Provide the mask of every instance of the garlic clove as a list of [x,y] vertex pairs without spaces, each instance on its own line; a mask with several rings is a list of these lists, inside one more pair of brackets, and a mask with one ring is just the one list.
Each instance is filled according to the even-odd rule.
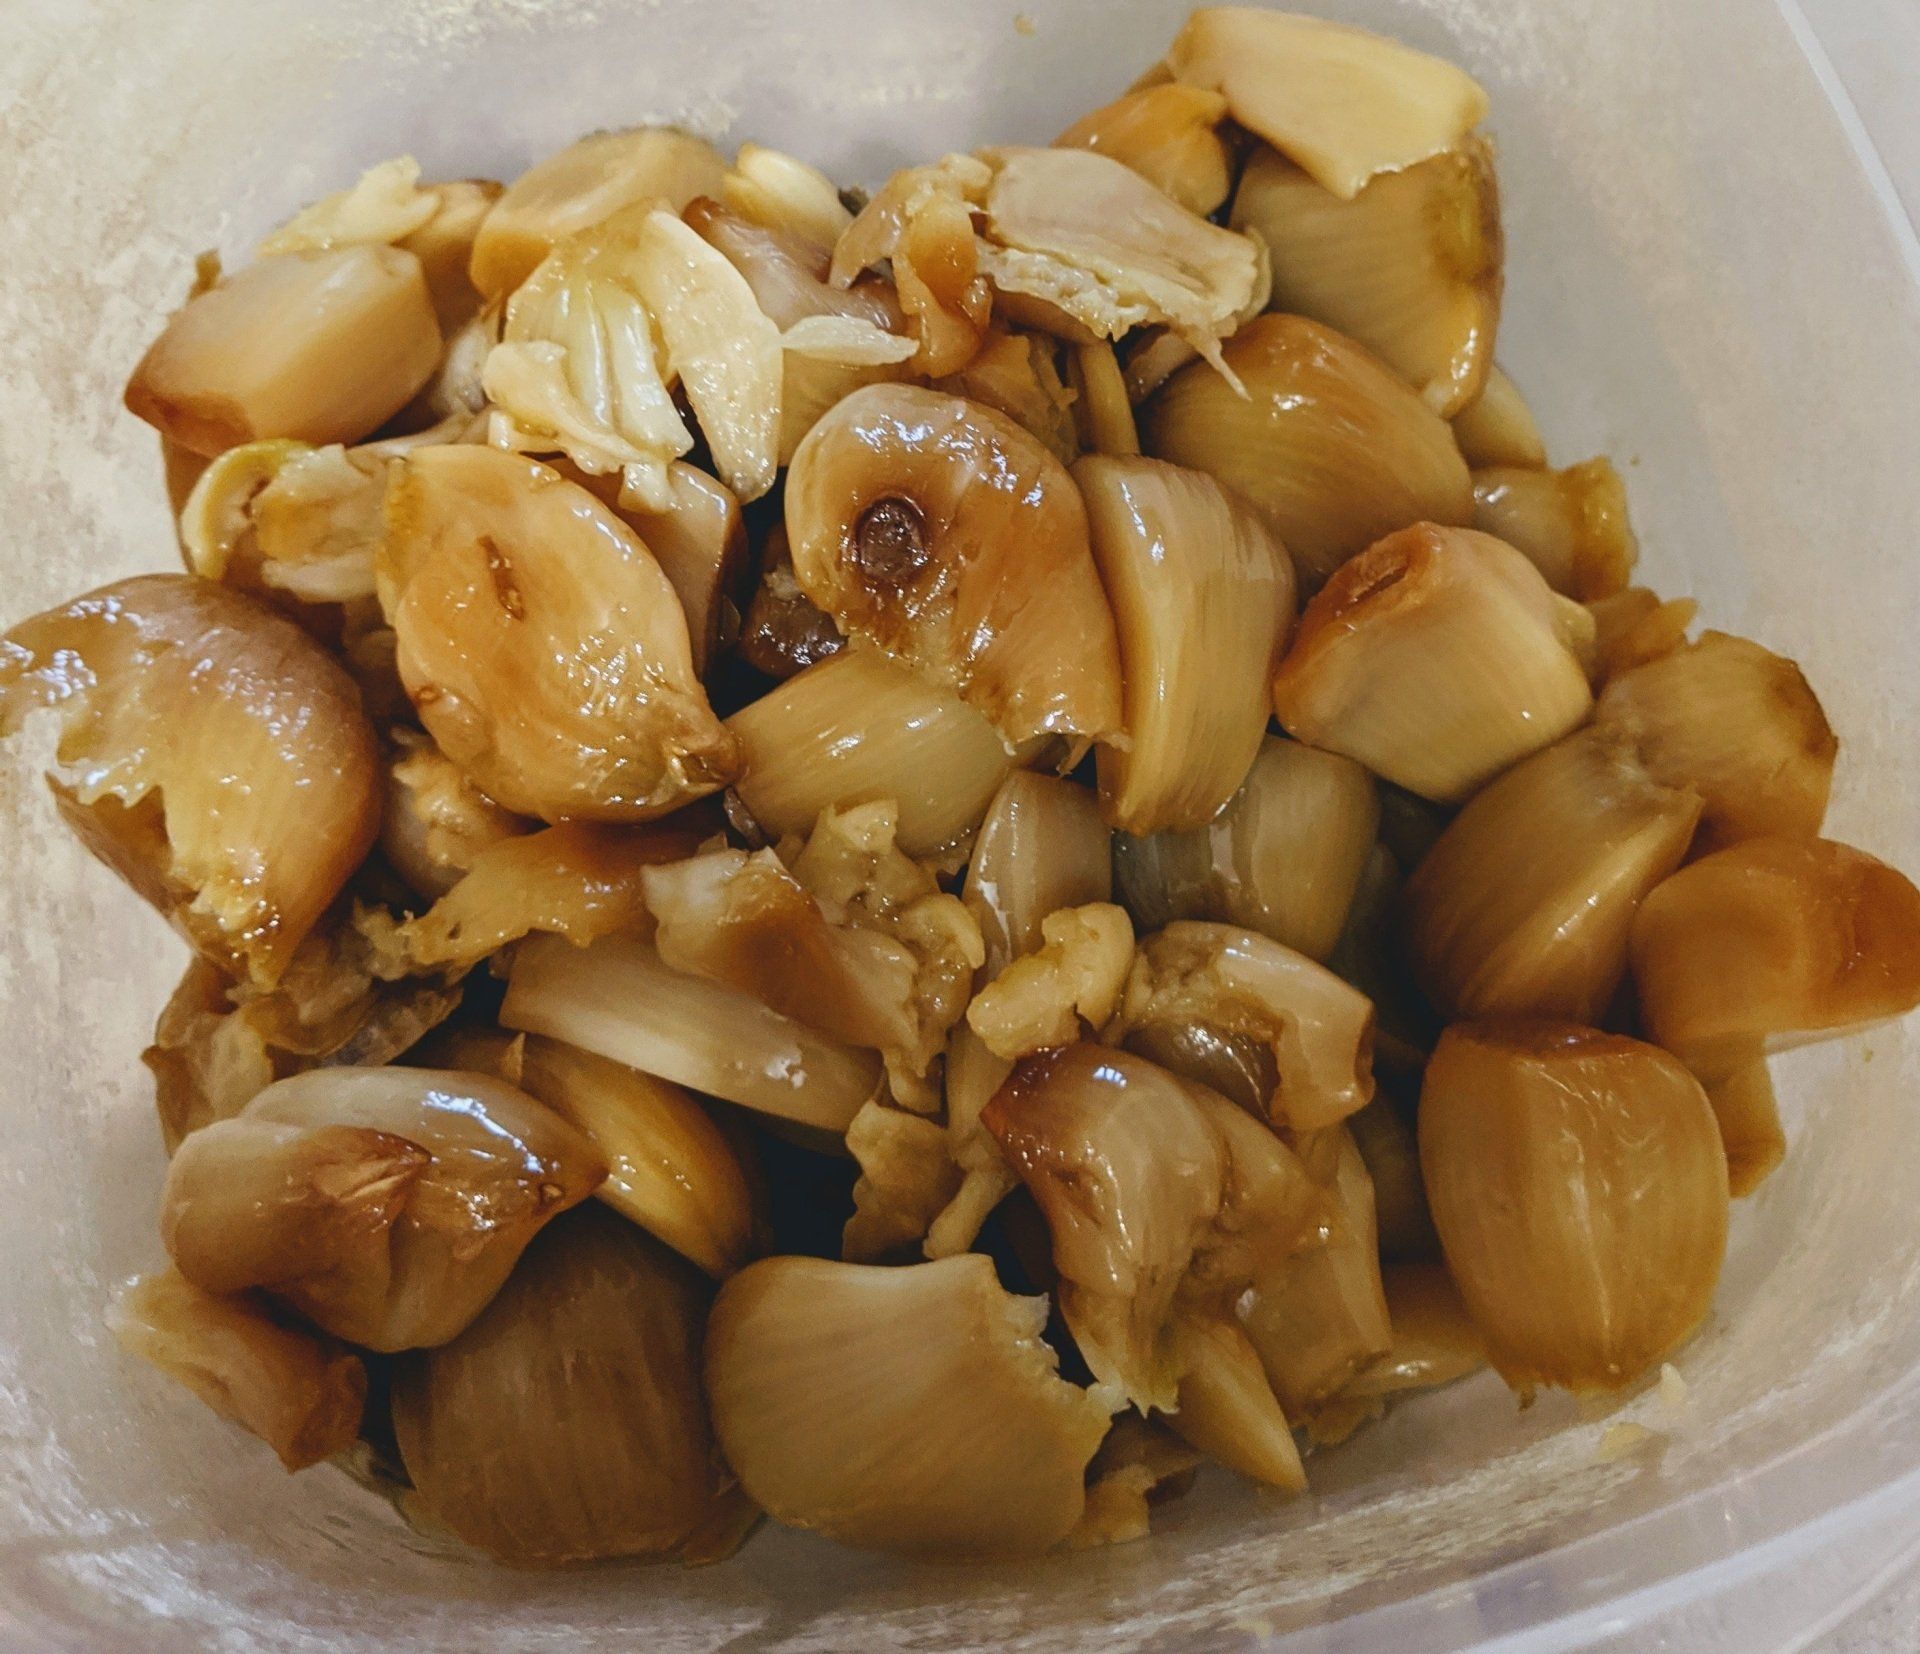
[[1749,1054],[1736,1061],[1723,1056],[1716,1065],[1724,1071],[1701,1080],[1715,1117],[1727,1159],[1730,1196],[1738,1199],[1754,1193],[1784,1160],[1787,1146],[1771,1076],[1763,1046],[1756,1041]]
[[1125,380],[1112,346],[1104,341],[1074,347],[1067,361],[1077,427],[1078,445],[1090,454],[1117,456],[1139,456],[1140,443]]
[[1061,346],[1043,334],[1006,331],[998,328],[989,332],[977,352],[961,369],[936,381],[933,388],[979,403],[1007,416],[1039,440],[1063,465],[1071,465],[1083,447],[1079,425],[1080,393],[1063,379],[1058,357]]
[[1479,393],[1452,415],[1451,424],[1456,443],[1468,465],[1474,469],[1493,468],[1545,467],[1548,461],[1545,446],[1532,412],[1514,381],[1496,364],[1490,363]]
[[1381,1256],[1384,1262],[1418,1261],[1438,1256],[1438,1244],[1422,1180],[1416,1134],[1394,1099],[1382,1093],[1345,1122],[1366,1167],[1375,1198],[1376,1226]]
[[830,251],[853,220],[832,180],[811,165],[790,155],[753,142],[741,145],[721,187],[722,198],[731,210],[756,224],[798,235]]
[[1191,213],[1207,218],[1224,204],[1232,188],[1231,154],[1218,129],[1226,116],[1226,100],[1216,92],[1183,85],[1169,84],[1133,91],[1074,122],[1054,140],[1056,146],[1087,149],[1110,156],[1135,171]]
[[1159,1424],[1130,1411],[1117,1416],[1087,1469],[1086,1507],[1066,1540],[1071,1550],[1126,1543],[1147,1537],[1151,1529],[1151,1507],[1187,1491],[1201,1455]]
[[676,461],[667,467],[667,505],[659,511],[638,503],[622,508],[623,517],[641,537],[673,587],[687,623],[695,672],[705,676],[723,646],[739,633],[739,601],[748,559],[747,538],[739,501],[723,483],[692,466]]
[[1192,1317],[1180,1323],[1183,1373],[1179,1385],[1177,1409],[1165,1420],[1179,1435],[1213,1459],[1251,1479],[1291,1495],[1306,1491],[1307,1479],[1289,1422],[1273,1391],[1257,1351],[1243,1329],[1232,1319]]
[[882,1268],[799,1257],[772,1258],[748,1267],[723,1287],[708,1323],[706,1384],[718,1441],[749,1495],[777,1519],[851,1544],[937,1556],[1003,1555],[1044,1550],[1066,1536],[1084,1509],[1083,1473],[1107,1430],[1108,1409],[1091,1394],[1058,1378],[1053,1353],[1041,1339],[1045,1300],[1012,1298],[998,1285],[989,1259],[972,1254],[903,1268]]
[[1392,1400],[1411,1391],[1444,1386],[1483,1368],[1487,1363],[1486,1344],[1442,1263],[1391,1263],[1381,1271],[1391,1330],[1391,1349],[1363,1367],[1329,1399],[1310,1410],[1306,1423],[1311,1440],[1319,1447],[1345,1440],[1359,1426],[1379,1416]]
[[1536,565],[1555,590],[1585,603],[1625,591],[1638,558],[1638,543],[1630,524],[1625,486],[1611,462],[1603,456],[1555,472],[1536,466],[1500,466],[1474,470],[1474,526],[1514,546]]
[[1691,598],[1662,601],[1655,592],[1641,586],[1633,587],[1585,605],[1594,620],[1595,632],[1588,675],[1598,688],[1640,665],[1666,658],[1686,643],[1686,632],[1697,614],[1698,604]]

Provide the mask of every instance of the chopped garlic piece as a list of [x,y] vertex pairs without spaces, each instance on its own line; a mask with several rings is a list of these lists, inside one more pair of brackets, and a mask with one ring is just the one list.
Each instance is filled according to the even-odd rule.
[[947,1205],[959,1188],[961,1174],[949,1155],[945,1129],[933,1121],[870,1101],[848,1127],[845,1144],[862,1169],[853,1191],[855,1210],[843,1232],[843,1257],[849,1262],[876,1262],[896,1252],[916,1246],[925,1236],[935,1216]]
[[1662,1406],[1669,1412],[1676,1413],[1684,1409],[1688,1398],[1688,1385],[1677,1369],[1670,1362],[1661,1364],[1658,1392]]
[[1663,1434],[1635,1422],[1619,1422],[1608,1427],[1601,1437],[1594,1451],[1594,1462],[1601,1464],[1615,1463],[1649,1447],[1663,1445],[1668,1438]]
[[370,167],[352,187],[331,194],[301,211],[262,241],[257,251],[263,256],[329,248],[356,243],[397,243],[420,229],[440,211],[440,197],[436,191],[419,189],[420,166],[411,156],[400,156]]
[[1133,957],[1133,933],[1125,910],[1111,903],[1095,903],[1050,914],[1042,923],[1043,947],[1014,961],[975,997],[967,1012],[967,1023],[995,1055],[1007,1060],[1078,1039],[1082,1019],[1097,1029],[1114,1015]]

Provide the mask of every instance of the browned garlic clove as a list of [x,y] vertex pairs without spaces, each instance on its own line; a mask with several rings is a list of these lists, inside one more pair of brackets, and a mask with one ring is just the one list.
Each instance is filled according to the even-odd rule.
[[782,681],[843,650],[845,642],[835,624],[801,590],[796,580],[784,525],[774,525],[761,549],[760,573],[742,622],[736,654],[755,670]]
[[1518,387],[1497,364],[1490,364],[1480,393],[1452,416],[1451,425],[1456,442],[1466,463],[1475,470],[1492,467],[1544,467],[1547,463],[1546,449],[1534,417]]
[[1603,456],[1555,472],[1536,466],[1499,466],[1474,470],[1474,526],[1513,545],[1531,560],[1555,590],[1585,603],[1625,591],[1638,558],[1638,543],[1631,526],[1624,483],[1610,461]]
[[747,539],[738,499],[723,483],[690,465],[676,461],[668,467],[666,509],[628,508],[621,513],[642,539],[674,589],[687,624],[695,673],[705,675],[722,646],[740,631],[738,602],[747,566]]
[[994,329],[964,368],[935,382],[934,388],[984,405],[1007,416],[1037,438],[1062,464],[1071,465],[1082,449],[1077,393],[1061,374],[1058,342],[1041,334]]
[[1259,1355],[1244,1329],[1232,1318],[1194,1316],[1179,1322],[1182,1370],[1177,1407],[1165,1420],[1179,1435],[1212,1458],[1247,1477],[1288,1494],[1304,1492],[1308,1483],[1291,1427],[1269,1381]]
[[1074,122],[1054,140],[1056,146],[1088,149],[1105,154],[1133,169],[1188,211],[1206,218],[1225,202],[1232,188],[1231,155],[1219,129],[1226,114],[1226,100],[1219,93],[1189,86],[1170,84],[1133,91]]
[[1594,619],[1595,632],[1588,675],[1598,690],[1617,676],[1649,662],[1667,657],[1686,643],[1686,632],[1696,616],[1698,604],[1691,598],[1664,600],[1645,587],[1630,587],[1624,591],[1585,605]]

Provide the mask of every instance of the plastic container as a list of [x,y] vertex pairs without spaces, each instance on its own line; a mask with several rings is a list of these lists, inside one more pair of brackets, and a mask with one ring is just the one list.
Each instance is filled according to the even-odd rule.
[[[58,831],[28,747],[0,767],[0,1048],[7,1056],[0,1324],[0,1640],[17,1647],[166,1650],[831,1649],[1237,1647],[1269,1632],[1288,1650],[1667,1645],[1651,1615],[1693,1649],[1766,1647],[1820,1619],[1909,1533],[1920,1465],[1920,1040],[1899,1029],[1784,1065],[1793,1151],[1782,1174],[1739,1212],[1718,1313],[1681,1360],[1691,1399],[1672,1417],[1648,1394],[1620,1411],[1665,1433],[1665,1445],[1607,1465],[1594,1458],[1604,1421],[1551,1398],[1524,1416],[1490,1379],[1420,1401],[1313,1466],[1315,1497],[1274,1506],[1220,1475],[1165,1512],[1153,1543],[999,1569],[912,1569],[769,1531],[727,1567],[514,1575],[439,1553],[337,1473],[286,1478],[265,1454],[116,1352],[99,1319],[114,1282],[154,1260],[160,1149],[137,1053],[181,961],[177,943]],[[797,149],[851,180],[983,140],[1041,140],[1130,81],[1174,33],[1182,0],[811,0],[273,0],[11,0],[0,15],[0,472],[6,617],[173,558],[152,435],[118,408],[120,383],[209,244],[236,256],[283,214],[388,154],[412,150],[431,176],[504,175],[583,130],[656,116]],[[1326,0],[1329,9],[1463,59],[1492,91],[1508,217],[1508,308],[1501,349],[1564,461],[1605,449],[1623,462],[1651,581],[1803,661],[1846,742],[1831,831],[1920,868],[1920,774],[1912,760],[1920,526],[1920,281],[1801,39],[1805,25],[1763,0],[1573,6],[1562,0]],[[1841,1543],[1804,1567],[1810,1522]]]

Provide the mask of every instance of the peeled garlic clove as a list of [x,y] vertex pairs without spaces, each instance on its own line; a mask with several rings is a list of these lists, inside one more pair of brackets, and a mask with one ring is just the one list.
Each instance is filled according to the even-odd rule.
[[57,761],[72,783],[56,784],[65,817],[89,848],[178,926],[201,951],[231,973],[269,985],[363,859],[378,829],[380,788],[377,747],[354,684],[304,631],[243,596],[191,575],[152,575],[119,582],[20,623],[0,638],[0,735],[11,734],[37,707],[59,708],[63,726]]
[[450,446],[420,450],[397,462],[387,501],[387,536],[376,560],[382,604],[397,635],[399,674],[437,745],[503,807],[549,819],[644,821],[727,784],[739,770],[737,743],[714,716],[693,672],[685,619],[671,585],[639,538],[590,494],[537,463],[484,448]]
[[1134,1542],[1150,1535],[1152,1506],[1183,1493],[1191,1484],[1200,1455],[1161,1425],[1130,1412],[1117,1416],[1087,1470],[1086,1505],[1066,1542],[1071,1550]]
[[1107,1034],[1230,1097],[1251,1111],[1293,1131],[1310,1131],[1333,1124],[1363,1107],[1372,1096],[1372,1006],[1366,997],[1308,958],[1253,932],[1213,923],[1178,922],[1141,941],[1116,1023]]
[[1330,1204],[1320,1238],[1259,1270],[1235,1309],[1289,1418],[1299,1420],[1340,1389],[1362,1368],[1390,1350],[1392,1337],[1379,1265],[1373,1189],[1363,1161],[1348,1132],[1338,1127],[1332,1137],[1332,1164],[1325,1191]]
[[1292,555],[1303,591],[1315,591],[1337,567],[1387,534],[1415,523],[1465,524],[1473,511],[1470,479],[1447,426],[1397,375],[1364,348],[1313,321],[1278,314],[1262,316],[1241,327],[1223,346],[1222,360],[1245,388],[1245,395],[1205,362],[1178,371],[1142,412],[1141,436],[1148,453],[1206,472],[1240,493],[1262,513]]
[[1746,840],[1693,862],[1655,886],[1632,921],[1632,974],[1648,1036],[1674,1052],[1699,1073],[1718,1079],[1749,1058],[1760,1041],[1772,1049],[1841,1035],[1920,1005],[1920,892],[1898,871],[1859,850],[1824,839],[1767,837]]
[[1715,1064],[1723,1071],[1701,1081],[1715,1116],[1726,1153],[1730,1196],[1739,1198],[1752,1194],[1783,1161],[1787,1147],[1771,1076],[1762,1046],[1756,1042],[1749,1054],[1737,1061],[1724,1056]]
[[190,1133],[209,1123],[238,1114],[248,1101],[277,1077],[275,1062],[263,1029],[229,1000],[227,978],[219,968],[195,956],[157,1020],[153,1042],[140,1057],[153,1076],[163,1142],[170,1155]]
[[1324,322],[1366,346],[1403,376],[1441,417],[1451,417],[1478,395],[1491,365],[1502,291],[1502,237],[1492,147],[1484,138],[1469,137],[1445,153],[1375,178],[1350,199],[1342,199],[1280,155],[1262,147],[1248,163],[1233,201],[1232,225],[1257,232],[1273,255],[1273,307]]
[[896,1109],[869,1102],[849,1125],[845,1143],[862,1170],[853,1190],[855,1211],[844,1227],[842,1256],[851,1263],[875,1263],[900,1252],[917,1249],[934,1219],[958,1192],[962,1174],[950,1156],[946,1131],[939,1123]]
[[1633,587],[1586,605],[1596,623],[1589,677],[1598,687],[1646,662],[1665,658],[1686,643],[1686,632],[1696,616],[1698,605],[1693,599],[1662,600],[1648,588]]
[[798,234],[830,250],[853,220],[831,179],[817,169],[795,157],[756,143],[742,144],[720,190],[728,208],[757,224]]
[[1694,643],[1613,676],[1599,700],[1595,721],[1630,733],[1651,774],[1668,785],[1692,787],[1705,799],[1696,849],[1710,849],[1758,836],[1813,837],[1824,818],[1838,744],[1816,695],[1795,663],[1745,639],[1709,630]]
[[441,355],[441,335],[421,265],[412,254],[384,245],[363,244],[264,258],[188,301],[142,358],[125,390],[126,407],[174,441],[204,456],[264,438],[292,438],[315,444],[360,441],[396,413],[426,384]]
[[1546,449],[1536,422],[1519,389],[1497,364],[1489,364],[1480,392],[1452,416],[1452,431],[1464,460],[1476,470],[1495,467],[1544,467],[1547,463]]
[[704,676],[729,633],[737,633],[740,622],[736,601],[747,565],[747,538],[738,500],[724,484],[691,466],[676,461],[668,467],[666,509],[628,508],[622,515],[639,534],[675,591],[688,627],[694,670]]
[[268,1443],[289,1472],[304,1469],[351,1447],[358,1437],[367,1388],[366,1369],[358,1356],[278,1315],[257,1299],[208,1294],[171,1269],[139,1278],[117,1298],[108,1324],[123,1347],[187,1387],[213,1410]]
[[1056,146],[1086,149],[1105,154],[1131,168],[1192,214],[1209,217],[1225,202],[1232,188],[1231,157],[1218,128],[1226,116],[1226,100],[1216,92],[1183,85],[1169,84],[1133,91],[1073,123],[1054,140]]
[[661,204],[677,214],[698,196],[718,194],[727,172],[725,160],[704,141],[669,128],[650,127],[592,134],[541,160],[512,183],[487,214],[474,241],[470,270],[473,285],[489,300],[517,288],[560,240],[596,225],[628,206]]
[[1361,1368],[1335,1395],[1310,1410],[1305,1422],[1315,1445],[1332,1445],[1346,1439],[1357,1427],[1379,1416],[1389,1401],[1408,1392],[1447,1385],[1487,1365],[1486,1342],[1472,1321],[1444,1265],[1437,1263],[1401,1263],[1384,1266],[1381,1274],[1391,1329],[1391,1349]]
[[1378,830],[1381,803],[1373,779],[1359,763],[1338,754],[1271,737],[1264,739],[1242,786],[1210,823],[1192,831],[1114,836],[1113,864],[1124,902],[1140,930],[1150,932],[1178,919],[1215,920],[1252,930],[1316,959],[1326,959],[1342,933]]
[[437,204],[434,214],[412,232],[400,238],[396,244],[420,260],[443,334],[448,341],[478,313],[484,300],[470,278],[472,250],[480,228],[504,190],[496,180],[454,180],[430,187]]
[[899,843],[911,855],[933,855],[973,831],[1018,759],[987,720],[959,697],[878,650],[855,648],[814,663],[726,721],[745,762],[735,793],[769,838],[808,833],[823,809],[884,799],[897,800]]
[[501,840],[531,831],[536,824],[495,804],[423,734],[397,730],[392,733],[398,750],[388,764],[385,800],[379,843],[382,855],[413,891],[430,899],[446,894],[485,849]]
[[1234,1320],[1196,1316],[1180,1323],[1182,1373],[1177,1408],[1165,1421],[1181,1436],[1210,1457],[1249,1478],[1293,1495],[1306,1491],[1307,1479],[1289,1422],[1269,1382],[1259,1356],[1245,1331]]
[[852,1544],[937,1556],[1003,1555],[1044,1550],[1064,1537],[1082,1513],[1084,1471],[1107,1429],[1107,1406],[1056,1375],[1054,1354],[1041,1339],[1046,1301],[1011,1297],[998,1284],[990,1259],[972,1254],[904,1268],[882,1268],[799,1257],[770,1258],[745,1269],[723,1287],[710,1316],[706,1344],[706,1384],[718,1442],[749,1495],[778,1520]]
[[1241,6],[1216,6],[1196,9],[1169,50],[1167,62],[1178,83],[1222,91],[1232,117],[1301,166],[1321,185],[1341,199],[1351,199],[1377,174],[1398,172],[1455,146],[1487,112],[1487,96],[1473,79],[1454,65],[1377,34],[1314,17]]
[[556,1566],[599,1558],[671,1553],[703,1527],[721,1501],[722,1487],[699,1385],[705,1288],[685,1264],[611,1214],[588,1208],[551,1227],[533,1245],[487,1310],[452,1343],[406,1357],[395,1371],[392,1400],[394,1430],[403,1461],[424,1510],[463,1540],[501,1561],[523,1566]]
[[1450,825],[1410,878],[1404,897],[1406,947],[1416,977],[1434,1004],[1450,1016],[1548,1016],[1598,1020],[1625,975],[1628,931],[1643,897],[1680,864],[1700,813],[1699,794],[1654,780],[1628,741],[1595,728],[1569,737],[1510,770],[1475,797]]
[[1478,468],[1473,474],[1475,527],[1514,546],[1531,560],[1555,590],[1585,603],[1626,590],[1638,557],[1638,543],[1630,524],[1624,484],[1610,461],[1603,456],[1555,472],[1533,466]]
[[841,1133],[882,1084],[881,1063],[872,1052],[854,1049],[778,1014],[741,992],[673,970],[640,938],[608,936],[582,949],[556,937],[532,937],[516,951],[499,1019],[504,1027],[552,1037],[694,1090],[826,1132]]
[[1584,670],[1568,642],[1579,608],[1561,603],[1538,572],[1515,549],[1482,533],[1423,524],[1389,536],[1339,570],[1305,609],[1299,631],[1272,684],[1279,721],[1297,738],[1356,758],[1375,774],[1438,802],[1458,802],[1513,763],[1560,738],[1585,720],[1593,702]]
[[816,426],[796,454],[787,481],[786,520],[798,584],[842,628],[910,661],[933,682],[950,685],[1013,742],[1044,733],[1108,734],[1121,726],[1120,678],[1113,619],[1089,545],[1086,511],[1070,476],[1034,437],[991,409],[919,387],[881,384],[854,393]]
[[1083,1021],[1097,1031],[1114,1015],[1133,955],[1133,933],[1124,910],[1107,902],[1050,913],[1042,922],[1042,946],[1015,959],[977,994],[966,1010],[968,1025],[994,1055],[1006,1061],[1080,1038]]
[[1110,823],[1130,833],[1195,830],[1211,822],[1244,781],[1263,740],[1269,708],[1265,689],[1294,620],[1294,574],[1286,550],[1257,516],[1210,477],[1148,458],[1089,455],[1072,472],[1086,504],[1095,561],[1113,610],[1120,649],[1125,743],[1099,749],[1102,808]]
[[1668,1053],[1625,1037],[1552,1024],[1454,1026],[1443,1036],[1426,1069],[1418,1116],[1422,1167],[1449,1270],[1500,1374],[1517,1389],[1545,1383],[1582,1391],[1623,1389],[1693,1334],[1709,1308],[1725,1249],[1728,1209],[1726,1162],[1713,1114],[1697,1081]]
[[842,650],[845,642],[832,620],[807,598],[795,578],[784,525],[774,525],[762,547],[760,575],[745,614],[735,652],[752,668],[774,679],[784,680]]
[[1063,379],[1057,358],[1060,346],[1041,334],[996,330],[990,332],[976,353],[960,370],[937,381],[933,387],[1001,412],[1041,441],[1062,464],[1070,465],[1081,450],[1076,393]]

